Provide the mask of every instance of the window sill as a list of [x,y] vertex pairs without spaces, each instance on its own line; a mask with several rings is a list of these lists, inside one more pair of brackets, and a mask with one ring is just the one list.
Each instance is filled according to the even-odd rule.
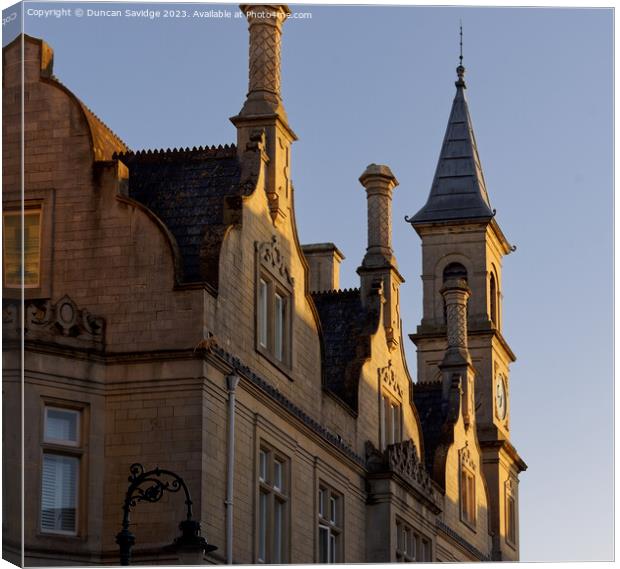
[[461,515],[460,520],[464,526],[465,526],[471,531],[475,534],[477,534],[476,523],[477,522],[470,522],[465,519]]
[[292,383],[294,380],[292,376],[292,368],[287,363],[280,361],[274,356],[266,349],[260,346],[256,346],[256,351],[272,365],[275,367],[289,379]]

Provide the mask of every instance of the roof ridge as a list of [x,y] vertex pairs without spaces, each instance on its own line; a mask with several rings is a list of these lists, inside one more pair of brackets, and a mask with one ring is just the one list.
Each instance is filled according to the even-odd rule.
[[361,289],[358,287],[351,287],[353,288],[337,289],[333,289],[321,291],[314,291],[310,293],[313,295],[327,295],[348,294],[359,293]]
[[434,381],[422,382],[418,381],[413,384],[414,391],[431,390],[435,390],[442,387],[442,379],[432,380]]
[[115,154],[115,158],[119,158],[133,156],[138,156],[142,157],[149,156],[184,156],[188,154],[199,153],[217,157],[229,157],[236,155],[237,149],[236,145],[232,143],[231,144],[204,146],[183,147],[146,149],[136,150],[138,151],[129,150],[125,152]]
[[[75,98],[79,101],[80,105],[103,127],[117,140],[120,144],[128,149],[129,147],[125,141],[118,135],[81,99],[74,94]],[[54,74],[50,75],[50,79],[54,81],[69,91],[69,88]]]

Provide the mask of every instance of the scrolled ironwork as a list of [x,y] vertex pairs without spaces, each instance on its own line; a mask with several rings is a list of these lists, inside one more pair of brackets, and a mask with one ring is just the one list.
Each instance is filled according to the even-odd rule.
[[[130,514],[132,509],[140,502],[146,502],[155,503],[162,499],[166,492],[177,493],[182,490],[185,494],[186,514],[186,520],[181,523],[192,527],[192,531],[198,536],[201,525],[193,520],[192,500],[186,483],[180,476],[169,470],[157,467],[146,472],[144,466],[136,462],[130,466],[129,486],[126,493],[123,505],[123,517],[122,528],[116,537],[116,541],[120,548],[120,555],[121,565],[129,565],[131,548],[135,542],[135,537],[129,530]],[[210,550],[213,546],[208,546]]]

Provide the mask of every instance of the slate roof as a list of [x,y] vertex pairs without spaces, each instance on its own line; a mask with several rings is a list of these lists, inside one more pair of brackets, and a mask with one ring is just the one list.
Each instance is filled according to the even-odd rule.
[[362,365],[370,356],[370,344],[369,335],[377,328],[379,315],[378,311],[367,309],[362,306],[360,288],[345,290],[313,293],[312,297],[318,311],[322,329],[324,386],[342,400],[355,412],[358,407],[358,389],[359,377]]
[[424,460],[426,468],[429,473],[433,474],[433,469],[435,453],[440,441],[446,416],[446,406],[442,400],[442,381],[423,383],[419,382],[413,385],[412,390],[414,402],[422,425],[422,430],[424,442]]
[[241,168],[235,145],[220,147],[131,152],[117,156],[129,168],[129,197],[143,204],[158,216],[176,239],[182,258],[182,282],[194,282],[209,280],[200,257],[207,227],[224,225],[224,211],[226,198],[235,197],[243,193],[240,187]]
[[491,219],[494,215],[489,200],[465,93],[466,86],[463,78],[465,69],[460,66],[456,69],[460,79],[455,83],[457,88],[430,193],[426,203],[412,218],[405,218],[413,225],[420,223],[461,219]]

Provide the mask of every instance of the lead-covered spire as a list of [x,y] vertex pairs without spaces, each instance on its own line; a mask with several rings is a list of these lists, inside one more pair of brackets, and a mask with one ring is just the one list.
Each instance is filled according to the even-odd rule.
[[465,94],[466,85],[464,79],[465,69],[461,63],[457,68],[456,94],[453,103],[434,178],[427,202],[412,218],[406,218],[414,227],[418,224],[440,221],[481,219],[490,219],[495,215],[490,205],[478,152],[472,123]]

